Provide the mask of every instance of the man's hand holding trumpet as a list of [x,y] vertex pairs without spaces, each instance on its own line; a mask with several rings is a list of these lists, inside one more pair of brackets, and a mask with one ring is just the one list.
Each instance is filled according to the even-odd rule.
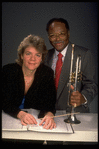
[[86,101],[83,95],[78,91],[74,91],[73,92],[74,88],[72,84],[70,87],[72,90],[73,91],[70,96],[70,105],[74,106],[75,107],[79,106],[84,103],[86,102]]

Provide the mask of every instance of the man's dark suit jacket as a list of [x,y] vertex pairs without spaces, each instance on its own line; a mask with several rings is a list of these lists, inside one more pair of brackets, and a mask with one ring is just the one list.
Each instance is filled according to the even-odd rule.
[[[47,66],[46,66],[43,64],[41,64],[37,69],[36,71],[34,80],[30,88],[25,96],[25,100],[24,107],[28,109],[29,108],[39,109],[43,113],[50,111],[54,113],[55,111],[56,93],[54,82],[54,74],[52,69]],[[4,66],[3,69],[3,78],[2,82],[3,96],[2,100],[3,110],[11,115],[15,117],[17,117],[17,115],[20,110],[18,107],[19,107],[23,99],[24,95],[24,91],[25,87],[24,78],[22,70],[22,67],[20,66],[16,63],[12,64],[9,64]]]
[[[78,106],[75,110],[76,111],[84,112],[88,112],[89,111],[88,106],[92,100],[95,96],[97,92],[97,87],[94,81],[94,76],[95,72],[94,67],[94,63],[93,58],[91,52],[87,49],[80,46],[75,45],[74,50],[74,56],[73,67],[73,71],[74,73],[76,63],[77,55],[81,55],[81,65],[82,77],[82,81],[78,83],[78,89],[76,89],[87,98],[88,103],[85,105]],[[71,42],[69,42],[69,43],[66,55],[64,61],[60,77],[59,84],[57,92],[57,96],[56,109],[61,110],[66,110],[68,111],[67,101],[68,99],[68,87],[67,85],[69,81],[70,70],[71,58],[72,49]],[[51,67],[52,65],[53,55],[55,51],[55,49],[52,49],[48,51],[48,54],[46,58],[45,64]]]

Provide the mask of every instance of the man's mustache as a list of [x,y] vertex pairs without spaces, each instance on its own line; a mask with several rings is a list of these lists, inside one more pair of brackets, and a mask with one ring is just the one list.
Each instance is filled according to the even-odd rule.
[[65,41],[54,41],[56,42],[52,42],[55,44],[63,43]]

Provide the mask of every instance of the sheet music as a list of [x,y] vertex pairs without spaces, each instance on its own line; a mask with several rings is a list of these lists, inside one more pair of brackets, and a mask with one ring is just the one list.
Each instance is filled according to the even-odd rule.
[[[64,122],[64,119],[66,118],[62,117],[55,117],[54,119],[56,123],[57,128],[56,126],[56,128],[51,130],[49,129],[47,130],[45,129],[41,126],[39,126],[39,123],[42,121],[38,119],[38,115],[40,111],[39,110],[31,109],[27,109],[28,113],[29,113],[34,116],[37,120],[37,125],[30,125],[24,126],[22,125],[20,120],[16,118],[14,118],[2,111],[2,130],[9,131],[28,131],[26,130],[33,131],[45,132],[58,133],[73,133],[73,131],[71,125]],[[56,115],[64,114],[60,112],[58,112],[60,113],[56,113]]]
[[27,131],[27,126],[23,126],[20,121],[19,119],[14,118],[2,111],[2,130],[9,131]]
[[[43,129],[43,127],[41,126],[39,126],[39,124],[41,121],[42,120],[37,120],[37,124],[38,125],[28,125],[28,130],[33,131],[45,132],[58,133],[73,133],[73,131],[71,125],[64,122],[64,117],[55,117],[54,119],[57,127],[56,128],[51,130],[50,129],[46,130],[48,129]],[[36,109],[31,109],[30,112],[31,116],[32,115],[37,119],[38,119],[38,117],[39,111],[35,110]]]

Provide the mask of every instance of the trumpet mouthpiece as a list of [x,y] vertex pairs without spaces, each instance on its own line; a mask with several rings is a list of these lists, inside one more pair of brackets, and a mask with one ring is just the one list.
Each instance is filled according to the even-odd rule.
[[74,48],[74,44],[72,44],[73,49]]

